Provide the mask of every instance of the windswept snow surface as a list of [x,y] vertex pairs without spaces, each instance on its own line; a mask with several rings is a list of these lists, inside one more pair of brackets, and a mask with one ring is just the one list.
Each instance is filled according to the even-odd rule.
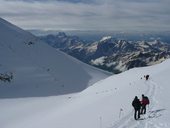
[[27,32],[13,25],[2,19],[0,19],[0,74],[13,73],[13,80],[9,83],[0,81],[0,98],[12,98],[35,97],[50,96],[59,95],[73,93],[81,91],[98,81],[105,78],[109,76],[110,74],[87,65],[59,51],[40,41],[34,36]]
[[[31,98],[9,99],[0,99],[0,123],[2,128],[48,128],[91,128],[169,128],[170,116],[170,111],[169,92],[170,88],[169,84],[170,82],[169,78],[170,74],[170,60],[168,60],[158,65],[142,68],[136,68],[117,75],[114,75],[104,80],[98,82],[92,86],[81,92],[76,94],[59,96],[48,97],[40,98]],[[150,105],[147,109],[147,114],[141,117],[141,120],[135,121],[133,118],[133,111],[131,103],[135,95],[141,98],[141,93],[147,95],[150,99]],[[142,77],[147,74],[150,74],[150,79],[147,81]]]

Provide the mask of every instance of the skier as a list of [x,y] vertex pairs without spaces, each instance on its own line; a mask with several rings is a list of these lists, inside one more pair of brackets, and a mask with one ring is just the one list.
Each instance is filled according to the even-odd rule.
[[146,105],[149,105],[149,100],[147,96],[144,96],[144,94],[142,94],[142,98],[141,103],[142,107],[141,108],[141,114],[146,114]]
[[134,116],[135,121],[136,120],[140,118],[140,113],[141,103],[137,96],[135,96],[134,101],[133,99],[132,106],[133,106],[135,111]]

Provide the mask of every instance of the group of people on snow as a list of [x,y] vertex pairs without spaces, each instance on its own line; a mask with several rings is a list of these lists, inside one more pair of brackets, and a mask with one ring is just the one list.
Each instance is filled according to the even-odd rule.
[[132,103],[132,107],[133,106],[135,111],[134,115],[134,119],[136,120],[139,119],[141,114],[146,114],[146,105],[149,105],[149,101],[148,97],[143,94],[142,95],[142,100],[140,101],[136,95]]
[[[144,75],[144,79],[147,80],[149,79],[149,75]],[[141,78],[142,80],[142,77]]]
[[147,81],[149,79],[149,75],[144,75],[144,77]]

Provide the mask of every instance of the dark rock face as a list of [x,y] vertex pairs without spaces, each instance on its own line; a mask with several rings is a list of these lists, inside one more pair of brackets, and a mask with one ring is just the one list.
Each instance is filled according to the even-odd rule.
[[118,73],[136,67],[141,67],[151,65],[162,62],[164,60],[170,57],[170,46],[168,43],[164,43],[156,40],[156,41],[149,42],[143,41],[132,42],[124,40],[118,40],[114,38],[110,37],[104,37],[99,41],[93,42],[95,43],[90,43],[88,44],[78,38],[79,37],[73,36],[67,36],[65,33],[61,32],[63,33],[58,33],[58,35],[50,35],[42,37],[40,38],[44,41],[50,45],[55,48],[57,48],[78,59],[84,62],[94,66],[111,72]]

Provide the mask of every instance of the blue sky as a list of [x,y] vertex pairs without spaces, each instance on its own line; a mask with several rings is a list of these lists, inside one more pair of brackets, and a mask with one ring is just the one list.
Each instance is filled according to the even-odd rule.
[[0,17],[1,17],[25,29],[33,29],[56,30],[111,30],[115,31],[119,30],[121,31],[125,30],[126,31],[130,30],[147,31],[155,31],[170,30],[170,10],[169,6],[170,4],[170,0],[0,0]]

